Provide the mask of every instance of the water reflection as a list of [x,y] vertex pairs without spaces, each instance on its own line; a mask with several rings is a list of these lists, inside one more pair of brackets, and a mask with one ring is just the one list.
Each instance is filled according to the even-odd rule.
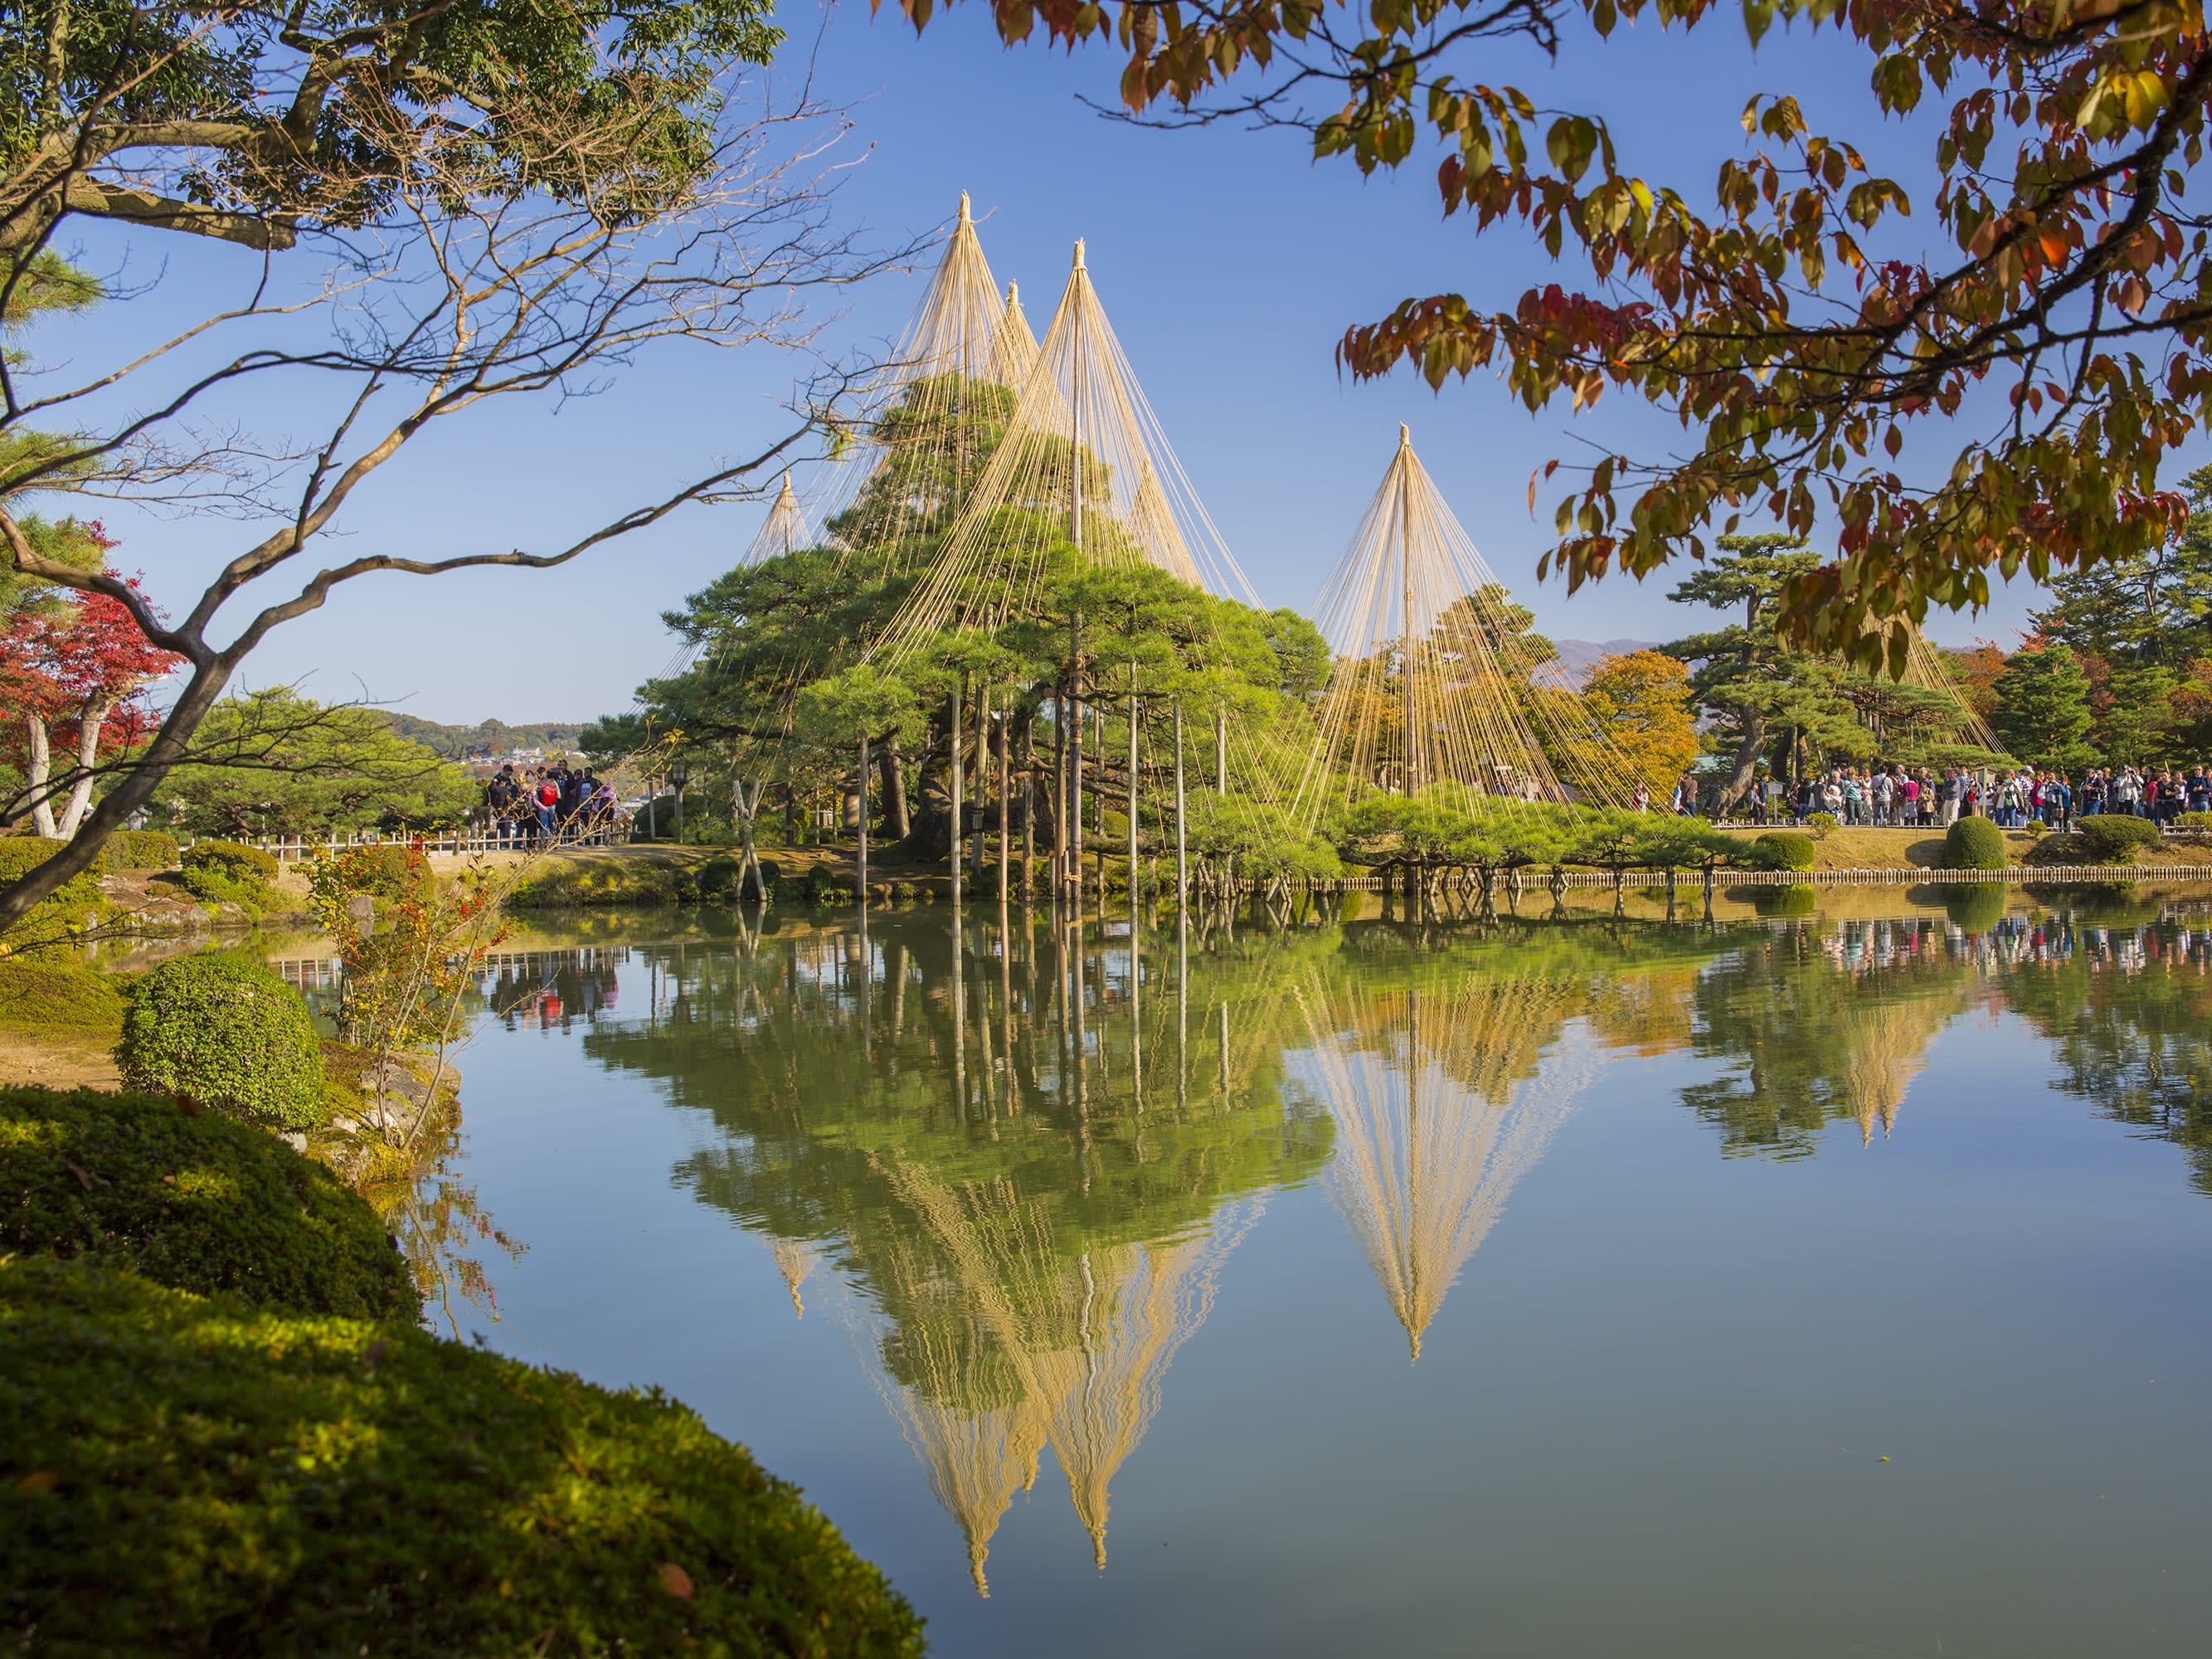
[[1973,889],[1901,915],[1632,920],[1543,903],[1544,915],[1337,913],[1305,903],[1170,932],[1064,927],[1044,916],[769,920],[708,937],[524,954],[495,965],[482,988],[489,1016],[509,1031],[570,1032],[597,1064],[642,1077],[714,1131],[673,1172],[678,1186],[763,1238],[789,1290],[794,1317],[830,1308],[854,1329],[872,1380],[961,1539],[976,1590],[988,1595],[990,1547],[1018,1494],[1036,1491],[1048,1458],[1103,1568],[1114,1485],[1161,1409],[1174,1360],[1206,1323],[1228,1260],[1252,1236],[1271,1193],[1322,1180],[1418,1358],[1451,1292],[1607,1067],[1674,1055],[1686,1071],[1653,1100],[1712,1131],[1723,1156],[1802,1160],[1837,1144],[1869,1148],[1905,1129],[1916,1082],[1942,1033],[1963,1015],[2019,1018],[2048,1044],[2058,1089],[2134,1132],[2183,1146],[2198,1188],[2212,1194],[2212,939],[2203,909],[2166,903],[2049,908],[2000,889]]

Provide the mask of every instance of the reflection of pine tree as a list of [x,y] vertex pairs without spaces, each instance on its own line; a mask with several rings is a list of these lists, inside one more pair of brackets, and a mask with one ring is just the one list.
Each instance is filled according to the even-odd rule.
[[2191,1166],[2191,1185],[2212,1196],[2212,986],[2194,966],[2160,966],[2133,973],[2094,969],[2078,957],[2059,965],[2024,969],[2005,975],[2001,982],[2005,1002],[2053,1044],[2059,1066],[2054,1086],[2089,1103],[2100,1116],[2183,1148]]
[[957,998],[950,936],[938,924],[873,927],[866,959],[851,930],[768,939],[753,958],[719,951],[664,963],[675,1018],[593,1030],[586,1041],[595,1059],[658,1076],[676,1103],[711,1113],[722,1130],[720,1145],[686,1161],[678,1179],[770,1237],[787,1273],[799,1251],[832,1261],[857,1292],[848,1304],[869,1334],[885,1397],[940,1501],[960,1525],[980,1589],[994,1528],[1050,1443],[1102,1560],[1112,1482],[1158,1408],[1161,1376],[1209,1308],[1214,1273],[1263,1192],[1316,1170],[1328,1152],[1326,1118],[1285,1108],[1279,1082],[1284,1017],[1258,994],[1264,963],[1199,960],[1184,996],[1162,987],[1156,960],[1142,988],[1131,986],[1123,952],[1083,951],[1081,1042],[1077,1041],[1071,963],[1010,936],[977,929]]
[[1683,1102],[1720,1131],[1725,1154],[1811,1155],[1826,1125],[1850,1117],[1869,1140],[1877,1121],[1887,1133],[1934,1038],[1973,1001],[1978,982],[1942,956],[1936,928],[1922,922],[1833,923],[1824,936],[1864,940],[1862,964],[1847,968],[1821,948],[1825,932],[1817,923],[1776,934],[1770,944],[1744,951],[1708,969],[1697,984],[1695,1051],[1725,1062],[1724,1076],[1684,1089]]

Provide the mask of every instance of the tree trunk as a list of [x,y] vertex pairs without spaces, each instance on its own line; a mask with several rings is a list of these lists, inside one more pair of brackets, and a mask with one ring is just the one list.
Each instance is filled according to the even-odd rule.
[[884,833],[891,842],[903,841],[912,830],[904,782],[903,758],[898,738],[894,735],[887,739],[878,763],[883,805],[885,816]]
[[49,732],[43,719],[34,714],[26,719],[28,743],[27,766],[27,784],[33,805],[31,812],[36,834],[49,840],[60,838],[51,798],[46,793],[51,776],[51,753]]
[[106,719],[112,710],[116,702],[112,699],[104,702],[88,702],[82,712],[78,730],[77,755],[78,775],[73,784],[59,821],[58,834],[64,839],[72,838],[88,811],[94,785],[94,769],[97,763],[100,736]]
[[1717,805],[1716,817],[1725,815],[1747,793],[1765,742],[1766,723],[1764,715],[1753,713],[1745,715],[1745,724],[1729,779],[1723,785]]

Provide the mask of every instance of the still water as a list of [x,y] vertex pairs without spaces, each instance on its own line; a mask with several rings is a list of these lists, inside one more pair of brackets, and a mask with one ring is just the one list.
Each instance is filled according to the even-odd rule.
[[505,1352],[612,1383],[659,1383],[796,1483],[915,1601],[943,1655],[2202,1656],[2212,1628],[2212,909],[2173,896],[2071,909],[1984,891],[1861,898],[1852,911],[1683,920],[1589,913],[1481,923],[1308,915],[1146,935],[982,914],[773,918],[766,932],[640,915],[501,963],[463,1065],[467,1129],[442,1189],[453,1323]]

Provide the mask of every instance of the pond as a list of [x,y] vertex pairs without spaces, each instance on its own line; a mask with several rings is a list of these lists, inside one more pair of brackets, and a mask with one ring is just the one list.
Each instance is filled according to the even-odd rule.
[[1669,920],[1652,906],[1452,921],[1304,913],[1177,933],[982,912],[774,916],[764,932],[673,916],[626,916],[500,961],[465,1053],[465,1133],[442,1177],[453,1326],[507,1352],[610,1383],[660,1384],[807,1492],[916,1603],[943,1655],[1505,1654],[1528,1656],[2197,1655],[2212,1625],[2212,1438],[2200,1430],[2212,1374],[2212,909],[2186,898],[2044,903],[1996,890],[1853,895],[1807,915],[1800,895]]

